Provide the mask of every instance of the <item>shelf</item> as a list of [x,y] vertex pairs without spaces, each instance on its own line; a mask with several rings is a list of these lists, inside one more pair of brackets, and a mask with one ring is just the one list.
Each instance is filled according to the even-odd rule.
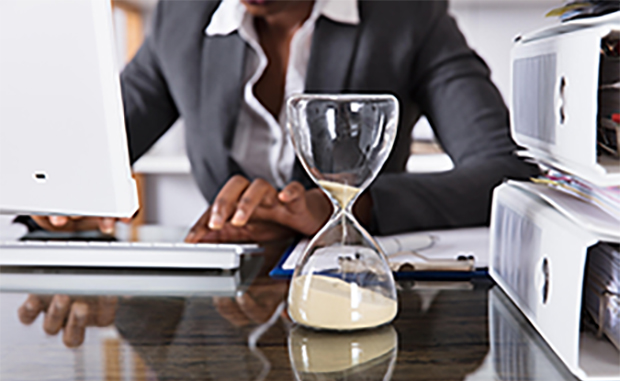
[[159,156],[153,155],[151,156],[147,155],[138,160],[133,166],[134,173],[139,174],[191,174],[191,169],[189,159],[185,156],[177,155],[179,156]]

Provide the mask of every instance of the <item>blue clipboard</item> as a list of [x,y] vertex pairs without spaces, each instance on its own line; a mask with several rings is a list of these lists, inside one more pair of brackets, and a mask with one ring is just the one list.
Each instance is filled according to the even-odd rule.
[[[488,272],[488,268],[484,267],[477,268],[473,271],[428,271],[394,272],[393,274],[396,280],[418,280],[422,281],[427,280],[450,280],[454,281],[467,280],[474,278],[485,278],[489,277]],[[276,265],[269,274],[272,278],[279,279],[289,279],[292,277],[294,270],[290,269],[285,269],[282,267],[300,240],[297,240],[289,246]]]

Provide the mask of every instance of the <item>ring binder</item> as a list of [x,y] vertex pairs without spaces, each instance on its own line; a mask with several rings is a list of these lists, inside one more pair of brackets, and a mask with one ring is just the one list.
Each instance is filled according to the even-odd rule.
[[[574,375],[583,380],[620,380],[620,359],[618,345],[620,331],[618,297],[620,277],[620,255],[609,255],[607,248],[620,242],[620,159],[618,155],[620,76],[620,61],[616,56],[620,37],[620,11],[603,16],[571,21],[517,38],[512,53],[512,94],[511,133],[516,142],[527,150],[517,153],[540,165],[544,175],[529,182],[508,181],[494,190],[492,206],[489,273]],[[584,316],[593,318],[597,325],[595,330],[588,330]]]

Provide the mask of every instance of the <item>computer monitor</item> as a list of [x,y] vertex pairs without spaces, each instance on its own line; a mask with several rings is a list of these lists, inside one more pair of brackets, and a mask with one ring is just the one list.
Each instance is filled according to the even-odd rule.
[[110,0],[0,0],[0,212],[9,213],[112,216],[117,217],[132,216],[138,208],[136,185],[131,175],[112,23]]

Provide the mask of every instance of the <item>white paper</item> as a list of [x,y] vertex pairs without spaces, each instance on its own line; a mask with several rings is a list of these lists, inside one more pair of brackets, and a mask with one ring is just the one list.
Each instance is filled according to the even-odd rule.
[[[375,237],[379,243],[396,238],[409,243],[409,247],[401,247],[402,252],[398,253],[387,251],[390,263],[402,263],[406,262],[415,263],[420,261],[419,257],[404,251],[414,251],[431,260],[448,259],[456,259],[459,255],[475,256],[475,268],[483,268],[488,266],[489,254],[489,227],[477,227],[475,228],[466,228],[418,232],[393,236]],[[282,266],[285,271],[294,269],[308,243],[307,238],[298,243]],[[432,237],[432,243],[429,247],[429,237]]]
[[558,211],[578,225],[596,234],[603,235],[617,239],[620,238],[620,221],[610,214],[602,210],[596,206],[563,192],[552,189],[544,185],[527,182],[515,181],[510,180],[508,183],[533,194],[541,198],[554,207]]

